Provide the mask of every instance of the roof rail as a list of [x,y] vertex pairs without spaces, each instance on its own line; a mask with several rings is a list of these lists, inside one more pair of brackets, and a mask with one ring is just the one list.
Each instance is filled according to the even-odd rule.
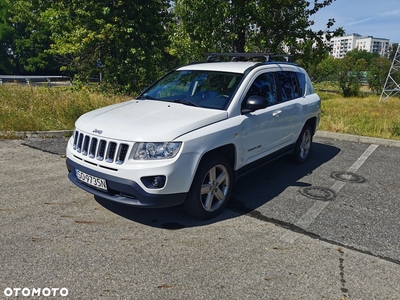
[[293,55],[287,54],[265,53],[206,53],[207,59],[206,61],[209,62],[217,61],[219,60],[214,58],[216,58],[225,56],[226,57],[232,57],[231,61],[236,61],[243,60],[251,58],[260,58],[260,57],[265,59],[265,62],[273,62],[272,58],[279,57],[283,58],[287,61],[285,62],[290,62],[290,57]]

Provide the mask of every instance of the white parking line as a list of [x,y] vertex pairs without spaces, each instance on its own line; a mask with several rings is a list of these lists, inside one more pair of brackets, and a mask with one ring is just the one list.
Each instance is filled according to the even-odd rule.
[[[294,225],[303,229],[307,229],[308,227],[318,216],[329,203],[329,202],[316,201],[312,207],[301,217],[294,223]],[[359,169],[368,158],[378,147],[378,145],[372,144],[357,160],[347,171],[354,173]],[[336,193],[339,193],[346,183],[342,181],[336,181],[330,189]],[[288,243],[293,243],[296,238],[290,237],[291,233],[287,232],[282,236],[281,240]]]

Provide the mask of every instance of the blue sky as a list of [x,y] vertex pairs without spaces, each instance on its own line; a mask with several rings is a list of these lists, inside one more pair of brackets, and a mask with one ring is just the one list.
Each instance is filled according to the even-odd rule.
[[329,18],[334,18],[336,22],[333,28],[341,27],[345,30],[346,34],[358,33],[364,36],[371,36],[390,39],[390,42],[400,43],[400,0],[336,0],[330,5],[320,10],[313,16],[316,23],[313,28],[317,30],[326,28],[326,24]]

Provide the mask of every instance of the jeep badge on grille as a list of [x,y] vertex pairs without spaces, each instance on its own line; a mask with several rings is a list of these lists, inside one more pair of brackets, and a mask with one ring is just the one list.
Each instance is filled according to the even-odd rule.
[[100,135],[100,133],[101,135],[103,131],[101,130],[95,129],[94,128],[93,133],[96,133]]

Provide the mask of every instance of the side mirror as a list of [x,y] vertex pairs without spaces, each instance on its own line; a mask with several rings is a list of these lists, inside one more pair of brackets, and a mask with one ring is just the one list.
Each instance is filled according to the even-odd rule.
[[264,97],[256,95],[251,95],[246,101],[244,108],[242,109],[242,113],[246,114],[247,113],[261,109],[266,108],[268,105],[267,99]]

